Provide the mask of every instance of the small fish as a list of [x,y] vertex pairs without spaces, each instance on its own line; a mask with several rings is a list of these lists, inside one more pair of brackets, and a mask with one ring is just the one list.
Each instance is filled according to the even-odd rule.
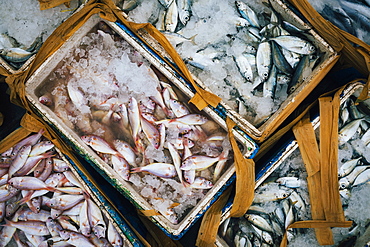
[[263,97],[269,97],[273,99],[275,98],[275,95],[277,83],[276,76],[277,78],[277,69],[275,65],[273,65],[271,69],[267,80],[264,82],[263,87]]
[[190,1],[192,0],[178,0],[176,1],[178,9],[178,14],[180,22],[185,26],[188,22],[190,19],[190,13],[191,9],[190,7],[191,3]]
[[170,5],[171,5],[174,0],[158,0],[161,5],[166,9],[168,9]]
[[91,234],[91,227],[89,222],[88,213],[88,205],[86,200],[85,199],[82,203],[82,205],[79,212],[79,230],[84,236],[89,237]]
[[62,239],[66,240],[67,243],[75,246],[94,247],[96,246],[90,242],[89,239],[84,236],[80,233],[72,231],[67,230],[63,230],[59,232]]
[[87,199],[88,205],[88,214],[90,225],[92,228],[94,234],[99,238],[103,237],[106,235],[104,233],[106,229],[107,228],[101,212],[99,207],[90,199]]
[[35,156],[40,155],[48,151],[54,147],[54,144],[50,141],[46,140],[48,141],[43,141],[38,143],[33,146],[32,147],[31,151],[29,155],[30,156]]
[[42,190],[55,191],[55,188],[53,187],[48,186],[42,181],[37,178],[33,177],[12,177],[8,182],[10,185],[18,189],[23,190]]
[[185,42],[189,42],[195,45],[196,45],[195,41],[194,41],[197,34],[194,35],[189,38],[187,38],[184,36],[178,33],[175,33],[167,31],[162,31],[162,32],[170,43],[175,47],[180,44],[184,43]]
[[359,166],[355,167],[353,171],[349,174],[347,176],[343,177],[339,180],[339,189],[343,189],[347,188],[352,184],[359,174],[366,170],[366,169],[370,167],[365,165],[363,166]]
[[178,10],[177,6],[176,1],[172,1],[167,10],[165,17],[165,30],[171,32],[175,32],[178,22]]
[[256,63],[256,59],[254,55],[250,54],[242,54],[236,57],[235,56],[235,61],[238,67],[240,72],[245,79],[250,82],[252,82],[254,78],[254,67]]
[[142,129],[144,133],[149,141],[154,147],[156,149],[158,149],[160,145],[160,134],[157,128],[153,125],[147,120],[145,118],[141,117],[141,123]]
[[130,172],[130,168],[128,162],[123,158],[119,156],[113,155],[112,156],[111,161],[112,159],[113,168],[123,179],[127,181],[129,180]]
[[340,168],[339,166],[338,173],[339,177],[343,177],[351,173],[355,167],[359,164],[360,164],[360,161],[361,157],[360,157],[356,159],[349,160],[342,164]]
[[194,183],[196,175],[196,171],[194,170],[184,170],[183,173],[184,178],[187,183],[190,184],[190,185]]
[[24,232],[32,235],[43,236],[48,235],[49,233],[49,231],[44,222],[40,221],[22,221],[16,222],[5,219],[5,224],[2,225],[5,226],[9,226],[17,228]]
[[0,49],[0,54],[2,58],[9,62],[20,63],[26,62],[29,58],[35,54],[34,52],[30,52],[20,48],[8,48],[4,49]]
[[357,119],[350,122],[343,127],[341,129],[339,132],[339,136],[338,136],[340,144],[341,143],[345,143],[349,141],[354,135],[357,131],[360,125],[361,121],[363,121],[363,119]]
[[82,91],[77,88],[76,88],[71,84],[73,83],[68,83],[67,86],[68,95],[70,98],[73,104],[77,107],[86,106],[88,102],[87,103],[87,99],[85,96]]
[[136,99],[133,97],[131,97],[128,104],[128,112],[129,122],[131,127],[132,133],[133,138],[136,144],[138,138],[138,134],[141,127],[140,126],[140,114],[138,105]]
[[209,167],[215,163],[216,162],[227,158],[225,155],[226,152],[224,151],[217,157],[211,157],[203,155],[193,155],[187,158],[183,161],[181,166],[181,170],[192,170],[190,169],[197,170],[203,170]]
[[254,214],[245,214],[244,217],[251,223],[259,228],[259,229],[270,232],[273,232],[273,230],[272,228],[266,219],[261,216]]
[[368,181],[369,181],[370,177],[370,169],[368,169],[364,171],[357,176],[353,183],[353,186],[361,185],[362,184]]
[[202,177],[196,177],[193,183],[190,184],[190,187],[196,189],[209,189],[213,187],[213,183]]
[[290,193],[288,191],[284,190],[279,190],[275,191],[266,191],[259,193],[255,193],[254,202],[255,203],[264,203],[270,201],[282,200],[283,199],[288,197]]
[[297,177],[280,177],[280,178],[276,180],[276,182],[287,187],[292,188],[299,188],[301,185],[301,180]]
[[11,165],[10,165],[8,173],[10,179],[21,167],[23,167],[26,162],[28,158],[32,148],[31,145],[26,145],[19,149],[19,151],[17,155]]
[[102,153],[118,155],[120,154],[115,150],[102,138],[98,136],[92,135],[83,135],[85,136],[81,136],[81,140],[88,145],[94,150],[98,152]]
[[109,220],[107,235],[108,240],[112,246],[113,247],[119,247],[123,246],[123,242],[122,238],[113,225],[114,224],[110,221]]
[[118,140],[113,141],[113,145],[115,148],[128,163],[133,166],[137,166],[136,163],[136,155],[134,151],[128,143],[122,140],[116,139]]
[[44,204],[51,208],[58,210],[66,210],[76,205],[84,199],[84,195],[74,195],[62,194],[64,195],[57,196],[52,198],[47,202]]
[[296,53],[305,55],[309,55],[313,54],[316,50],[315,45],[314,47],[311,43],[296,36],[283,35],[281,36],[269,39],[274,41],[283,48]]
[[68,163],[61,159],[57,158],[52,158],[53,170],[53,171],[58,173],[61,172],[67,171],[69,168],[69,167]]
[[175,99],[170,99],[169,102],[170,108],[173,112],[177,118],[179,118],[190,114],[189,110],[188,110],[184,104]]
[[176,176],[177,174],[176,170],[173,164],[163,163],[152,163],[148,165],[143,167],[132,168],[131,171],[132,172],[134,173],[139,172],[147,172],[154,175],[164,178],[171,178]]
[[178,176],[181,183],[183,184],[183,178],[182,173],[180,168],[181,164],[181,158],[177,150],[172,143],[168,143],[168,148],[170,152],[172,159],[174,165]]
[[248,5],[241,1],[235,1],[236,6],[241,16],[247,20],[251,26],[258,28],[260,28],[260,26],[259,21],[257,15]]
[[266,42],[262,42],[258,45],[256,57],[256,61],[257,71],[260,78],[264,81],[268,79],[270,68],[272,63],[271,54],[271,47],[269,42],[265,41]]
[[205,116],[198,114],[190,114],[180,117],[168,120],[168,123],[173,123],[178,122],[189,125],[201,125],[207,122],[208,120]]

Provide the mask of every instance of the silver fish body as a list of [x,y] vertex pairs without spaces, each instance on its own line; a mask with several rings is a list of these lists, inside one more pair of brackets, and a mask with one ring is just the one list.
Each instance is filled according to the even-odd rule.
[[147,172],[160,177],[167,178],[171,178],[176,176],[177,174],[176,170],[173,164],[163,163],[154,163],[147,165],[148,166],[133,168],[131,170],[131,172]]
[[315,45],[314,47],[311,43],[296,36],[283,35],[283,36],[276,37],[274,38],[270,38],[270,40],[272,40],[285,49],[299,54],[308,55],[313,54],[316,50]]
[[258,74],[262,81],[263,81],[267,80],[272,62],[271,55],[271,47],[269,42],[265,41],[266,42],[262,42],[258,45],[256,57],[256,62],[257,70]]

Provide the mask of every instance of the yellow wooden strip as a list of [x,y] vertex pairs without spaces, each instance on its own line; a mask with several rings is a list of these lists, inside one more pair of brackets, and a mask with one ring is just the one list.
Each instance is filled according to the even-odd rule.
[[252,203],[254,198],[255,178],[255,165],[253,159],[245,159],[238,146],[233,133],[233,128],[235,124],[231,119],[227,117],[226,122],[228,129],[228,133],[230,142],[233,150],[234,156],[234,163],[236,171],[236,192],[232,208],[230,213],[231,217],[240,217],[244,215]]
[[[317,220],[325,220],[325,215],[321,197],[323,188],[321,184],[320,159],[320,155],[318,147],[314,130],[308,114],[306,114],[293,128],[293,132],[298,143],[299,148],[301,153],[304,164],[308,173],[307,182],[311,206],[311,211],[312,219]],[[334,244],[331,228],[321,228],[319,229],[315,229],[316,238],[321,245],[329,245]]]
[[222,209],[225,205],[229,197],[232,187],[229,187],[206,212],[203,217],[196,241],[196,246],[201,247],[213,247],[215,244],[218,228],[220,224]]
[[52,8],[58,6],[62,4],[67,4],[69,5],[71,0],[37,0],[39,1],[40,9],[40,10],[44,10]]
[[338,180],[338,128],[339,106],[339,97],[333,99],[332,97],[319,97],[320,109],[320,133],[321,175],[322,197],[326,220],[339,222],[345,220],[342,205],[340,198]]

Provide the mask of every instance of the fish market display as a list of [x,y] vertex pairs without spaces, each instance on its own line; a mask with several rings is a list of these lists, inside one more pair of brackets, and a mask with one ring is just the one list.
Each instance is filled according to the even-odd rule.
[[[286,227],[296,221],[311,219],[310,212],[310,206],[306,181],[307,175],[299,150],[295,150],[262,185],[256,190],[254,203],[243,218],[227,220],[220,228],[219,235],[231,246],[259,246],[263,244],[267,246],[279,246]],[[359,95],[359,90],[352,95],[341,104],[339,122],[338,187],[346,220],[354,221],[351,228],[332,228],[335,246],[364,246],[368,240],[364,241],[361,237],[370,225],[370,218],[367,213],[370,210],[368,192],[370,188],[370,158],[369,153],[370,133],[368,113],[369,109],[369,104],[368,100],[355,106],[356,97],[353,95]],[[289,246],[320,246],[317,242],[313,229],[288,229],[287,234]]]
[[[7,64],[16,69],[18,69],[31,57],[36,53],[46,39],[66,18],[72,14],[79,4],[77,0],[71,1],[71,5],[68,9],[66,6],[60,6],[46,10],[40,10],[39,2],[30,0],[18,1],[13,1],[5,0],[0,2],[0,13],[1,17],[0,26],[0,56]],[[22,10],[20,11],[13,11],[15,10]]]
[[226,133],[219,125],[202,112],[197,111],[195,107],[187,104],[188,99],[143,57],[103,22],[100,23],[80,41],[59,64],[38,89],[39,102],[47,106],[62,120],[65,125],[77,134],[87,149],[95,152],[119,177],[123,184],[129,184],[157,211],[173,224],[177,224],[205,195],[232,164],[232,152]]
[[313,7],[325,18],[341,29],[355,36],[370,45],[369,33],[370,27],[370,2],[365,0],[360,1],[342,0],[335,0],[328,2],[319,1],[313,0],[308,0]]
[[0,155],[1,162],[0,195],[1,214],[0,246],[118,246],[122,246],[127,243],[111,222],[101,210],[84,186],[70,169],[70,164],[54,149],[54,144],[42,136],[43,129],[37,133],[31,135],[20,141],[11,148]]
[[[169,1],[151,0],[153,1],[124,1],[123,8],[135,22],[150,22],[167,37],[187,64],[191,72],[196,76],[213,92],[219,96],[230,106],[251,123],[259,126],[278,109],[280,105],[303,81],[307,81],[308,77],[320,61],[321,57],[321,50],[312,42],[313,38],[309,30],[302,30],[284,18],[271,6],[266,1],[264,5],[261,1],[239,1],[177,0]],[[128,4],[136,2],[136,5]]]

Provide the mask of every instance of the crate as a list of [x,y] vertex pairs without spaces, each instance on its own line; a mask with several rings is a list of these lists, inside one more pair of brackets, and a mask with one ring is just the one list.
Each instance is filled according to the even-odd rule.
[[[228,116],[244,131],[254,140],[258,143],[262,142],[268,138],[275,131],[279,128],[284,121],[313,90],[334,64],[338,61],[339,56],[328,43],[315,32],[299,15],[299,13],[293,11],[284,1],[276,0],[268,1],[276,12],[281,16],[284,21],[287,21],[302,30],[308,30],[302,34],[306,40],[310,41],[320,52],[320,61],[311,73],[306,67],[301,74],[309,74],[300,80],[295,90],[290,94],[280,103],[272,102],[276,107],[263,117],[258,115],[254,117],[251,116],[256,109],[254,105],[259,103],[258,98],[249,105],[250,98],[252,94],[243,94],[241,90],[239,93],[248,105],[244,114],[240,114],[237,108],[242,101],[235,95],[236,100],[230,99],[223,99],[217,108],[223,114]],[[215,94],[220,96],[222,93],[211,89],[210,83],[217,85],[220,89],[221,87],[215,77],[211,82],[204,82],[195,75],[199,73],[199,69],[192,70],[192,66],[188,65],[197,84],[201,87]],[[240,76],[245,81],[237,81],[233,87],[240,91],[243,84],[250,83]],[[258,3],[250,3],[251,6],[258,5],[264,6],[262,2]],[[219,51],[220,57],[228,55]],[[200,18],[199,22],[208,20],[205,16],[204,20]],[[190,84],[185,82],[189,88],[192,88]],[[163,57],[168,57],[164,51]],[[147,34],[143,33],[142,36],[145,38]],[[186,47],[191,47],[188,42]],[[265,14],[269,16],[270,12]],[[211,12],[208,16],[212,16]],[[226,64],[232,66],[236,67],[230,64]]]
[[[121,23],[114,23],[106,21],[96,15],[92,15],[86,22],[69,40],[60,47],[60,49],[50,56],[29,79],[26,84],[26,95],[36,113],[51,125],[64,139],[71,146],[83,157],[106,179],[114,186],[139,209],[145,212],[154,211],[153,206],[137,191],[136,191],[131,183],[126,181],[109,165],[96,153],[81,140],[80,136],[65,123],[48,107],[40,103],[38,99],[48,87],[45,81],[53,70],[58,66],[69,51],[74,48],[81,39],[96,26],[103,23],[110,32],[114,31],[126,43],[145,58],[151,64],[151,68],[155,68],[157,75],[165,77],[175,90],[182,98],[184,102],[191,98],[195,94],[178,79],[178,74],[148,46],[126,27]],[[219,179],[203,198],[181,218],[177,224],[172,222],[163,215],[158,215],[148,217],[169,236],[175,239],[181,238],[185,233],[203,214],[207,209],[221,194],[231,183],[235,178],[235,167],[231,163],[228,169],[224,171]],[[236,128],[232,131],[243,150],[245,157],[253,157],[258,149],[257,145],[242,131]],[[214,110],[207,107],[201,113],[206,116],[223,129],[227,129],[224,119]],[[195,107],[189,106],[191,111],[197,113]]]
[[[259,187],[266,186],[270,183],[275,181],[282,173],[287,172],[289,167],[294,167],[300,170],[296,173],[296,177],[302,177],[297,173],[306,173],[303,162],[299,165],[294,164],[290,166],[291,159],[302,159],[298,149],[298,143],[292,136],[285,144],[281,146],[263,166],[256,176],[260,178],[256,183],[257,192]],[[333,231],[335,244],[351,239],[359,239],[358,241],[363,245],[367,242],[362,238],[360,237],[363,231],[357,225],[364,227],[362,222],[355,222],[351,228],[333,228]],[[357,82],[346,86],[340,97],[341,108],[346,102],[353,94],[357,99],[363,87],[363,83]],[[312,246],[319,246],[316,241],[313,229],[295,229],[296,238],[301,237],[299,241],[307,241],[306,244]],[[302,185],[305,187],[298,189],[293,189],[299,194],[306,204],[306,212],[297,211],[303,217],[298,220],[310,220],[310,207],[308,195],[307,185]],[[215,242],[218,247],[234,246],[231,239],[226,239],[222,236],[220,231]],[[232,204],[229,202],[223,210],[220,229],[222,225],[229,216]],[[342,201],[343,207],[350,207],[355,208],[356,201],[341,197]],[[253,204],[263,207],[269,207],[267,214],[272,213],[271,220],[279,218],[271,212],[271,202],[265,202],[267,203]],[[314,128],[317,131],[320,124],[320,116],[314,116],[311,121]],[[342,164],[349,159],[348,154],[341,154],[343,155],[338,157],[345,159],[338,161]],[[368,100],[360,104],[369,110],[369,103]],[[350,144],[346,148],[340,142],[339,146],[339,150],[346,150]],[[282,204],[281,201],[287,199],[282,199],[279,203],[278,199],[274,208],[276,209],[278,203]],[[302,235],[309,235],[310,237],[306,239],[303,239]],[[345,208],[345,215],[347,220],[352,220],[351,218],[347,219],[347,213]],[[278,246],[280,243],[274,241],[274,245]],[[306,184],[306,180],[302,180],[303,184]],[[303,244],[303,242],[295,242],[295,245],[299,243]],[[255,213],[253,210],[246,213]],[[240,221],[243,217],[235,219]],[[234,235],[237,231],[234,228]],[[283,228],[282,232],[286,232]],[[279,239],[280,241],[282,236],[281,235]],[[343,123],[340,128],[344,126]],[[270,191],[264,191],[267,193]],[[354,212],[352,211],[352,217]]]
[[[121,213],[116,210],[116,209],[107,198],[103,191],[93,182],[95,180],[85,170],[81,170],[81,167],[72,161],[67,155],[62,153],[58,148],[54,146],[55,152],[58,156],[58,158],[65,162],[68,166],[69,169],[77,179],[80,184],[82,184],[84,190],[91,199],[100,209],[102,214],[106,219],[112,223],[116,230],[122,238],[122,246],[140,247],[145,246],[138,237],[132,228],[128,225],[127,221],[123,217]],[[9,246],[12,246],[11,243],[9,243]],[[15,130],[14,133],[18,131],[19,130]]]

